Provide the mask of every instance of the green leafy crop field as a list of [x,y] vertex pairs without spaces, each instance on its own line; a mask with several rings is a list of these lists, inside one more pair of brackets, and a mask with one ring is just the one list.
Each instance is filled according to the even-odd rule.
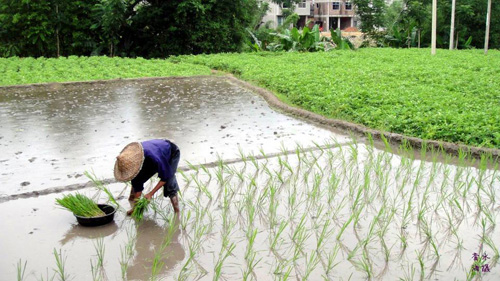
[[54,82],[83,81],[122,78],[153,77],[176,76],[210,75],[210,70],[208,67],[199,65],[179,64],[175,64],[165,60],[148,60],[140,58],[132,59],[127,58],[91,57],[83,57],[69,56],[71,57],[51,58],[0,58],[0,86],[7,85],[27,84],[31,83]]
[[345,120],[365,125],[371,128],[427,139],[439,140],[476,146],[500,148],[500,51],[490,51],[487,57],[480,50],[455,51],[439,50],[437,56],[431,56],[429,49],[386,49],[361,49],[357,51],[342,51],[311,53],[257,53],[186,56],[175,58],[176,61],[194,63],[233,73],[243,79],[272,90],[283,100],[289,103],[328,117]]

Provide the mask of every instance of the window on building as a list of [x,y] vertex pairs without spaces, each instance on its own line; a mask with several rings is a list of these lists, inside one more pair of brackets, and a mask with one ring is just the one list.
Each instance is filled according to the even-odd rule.
[[279,26],[283,25],[283,20],[284,22],[283,16],[278,16],[277,18],[277,22],[278,26]]
[[319,5],[320,7],[319,3],[316,3],[316,8],[320,9],[319,8]]
[[307,1],[303,0],[302,1],[298,3],[298,8],[306,8],[306,2]]
[[352,3],[350,2],[345,2],[345,9],[348,10],[352,10]]
[[340,2],[332,2],[332,9],[335,10],[339,10],[340,8]]

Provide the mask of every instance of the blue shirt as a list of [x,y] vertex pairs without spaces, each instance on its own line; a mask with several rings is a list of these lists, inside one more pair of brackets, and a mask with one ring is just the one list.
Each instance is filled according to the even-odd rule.
[[136,177],[131,181],[134,192],[142,191],[144,188],[144,183],[157,173],[161,181],[165,181],[175,174],[170,164],[171,150],[171,146],[169,141],[162,139],[155,139],[142,142],[144,153],[144,161],[141,169]]

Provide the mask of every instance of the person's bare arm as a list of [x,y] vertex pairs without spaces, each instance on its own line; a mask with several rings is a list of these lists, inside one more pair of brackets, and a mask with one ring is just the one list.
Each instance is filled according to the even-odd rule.
[[151,200],[154,195],[159,189],[163,187],[166,182],[160,180],[157,184],[153,189],[153,190],[145,195],[145,198],[149,200]]

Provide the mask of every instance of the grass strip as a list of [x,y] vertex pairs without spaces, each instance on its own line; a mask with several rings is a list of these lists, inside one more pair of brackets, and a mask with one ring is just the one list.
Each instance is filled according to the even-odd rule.
[[153,59],[149,60],[141,58],[100,57],[100,56],[85,57],[69,56],[70,57],[50,58],[21,58],[17,57],[5,58],[0,58],[0,86],[9,85],[15,85],[37,83],[82,81],[103,80],[123,78],[161,77],[180,76],[210,75],[211,71],[208,67],[199,65],[194,65],[187,63],[173,63],[169,61],[161,59]]

